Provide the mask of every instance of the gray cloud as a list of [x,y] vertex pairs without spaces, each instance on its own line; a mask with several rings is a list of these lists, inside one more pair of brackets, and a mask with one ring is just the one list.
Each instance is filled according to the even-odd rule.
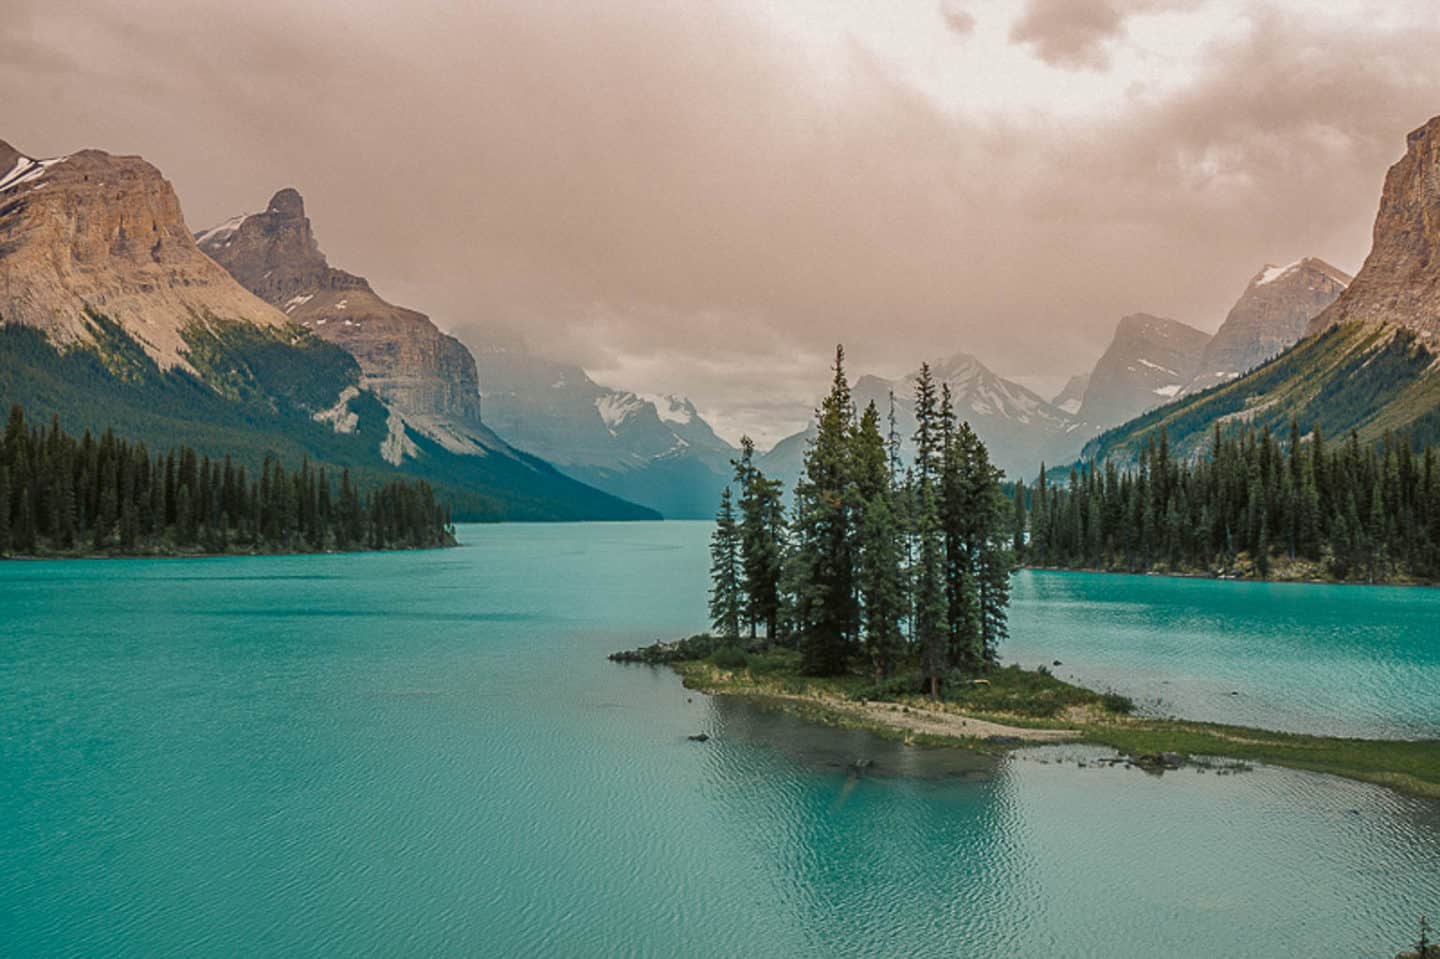
[[1404,134],[1436,112],[1439,31],[1420,6],[1411,26],[1344,25],[1257,8],[1251,26],[1208,49],[1201,72],[1178,93],[1137,92],[1115,116],[1084,121],[1047,116],[969,117],[939,107],[876,60],[856,51],[840,79],[814,77],[779,37],[725,5],[644,0],[611,6],[505,0],[458,11],[438,0],[397,8],[371,0],[325,6],[196,0],[181,18],[165,0],[10,0],[0,35],[0,88],[7,94],[1,137],[32,153],[56,154],[87,146],[147,155],[177,184],[192,228],[261,206],[279,185],[299,186],[331,262],[367,275],[387,297],[422,309],[474,344],[498,326],[521,331],[534,347],[586,365],[621,386],[686,392],[739,423],[751,407],[804,409],[825,376],[824,355],[843,339],[857,368],[899,373],[921,357],[967,349],[1006,374],[1056,378],[1092,363],[1121,314],[1147,309],[1213,328],[1258,266],[1313,253],[1353,270],[1365,252],[1383,171],[1403,150]]
[[1204,0],[1026,0],[1023,10],[1011,27],[1010,43],[1027,46],[1037,58],[1050,65],[1066,69],[1103,71],[1110,68],[1113,44],[1126,35],[1127,22],[1135,16],[1190,9],[1204,5]]
[[973,33],[976,25],[976,20],[973,14],[954,0],[943,0],[940,7],[942,20],[949,29],[958,35],[964,36]]
[[1124,19],[1117,0],[1029,0],[1021,15],[1012,26],[1010,37],[1012,43],[1028,45],[1039,59],[1052,65],[1075,69],[1105,69],[1109,64],[1108,43],[1122,32]]

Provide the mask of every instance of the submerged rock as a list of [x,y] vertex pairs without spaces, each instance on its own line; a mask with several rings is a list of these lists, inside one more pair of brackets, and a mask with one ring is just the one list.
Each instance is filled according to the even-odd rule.
[[701,742],[706,742],[710,737],[704,733],[699,733],[687,737],[690,741]]

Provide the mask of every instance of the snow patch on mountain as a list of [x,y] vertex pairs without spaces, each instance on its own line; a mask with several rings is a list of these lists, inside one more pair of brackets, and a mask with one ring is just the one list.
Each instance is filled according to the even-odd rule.
[[1137,362],[1151,369],[1174,376],[1179,374],[1174,370],[1169,368],[1152,362],[1143,358],[1137,358]]
[[1254,285],[1258,286],[1267,285],[1279,279],[1302,264],[1303,260],[1298,260],[1284,266],[1267,265]]
[[235,234],[250,214],[241,214],[231,218],[216,226],[198,235],[196,239],[197,245],[205,246],[217,243],[227,245],[232,241]]
[[654,406],[662,422],[680,425],[689,425],[699,413],[688,398],[672,394],[650,394],[640,393],[639,397]]
[[603,394],[595,398],[594,405],[608,430],[613,434],[616,428],[632,416],[643,410],[647,402],[634,393],[616,391]]
[[67,160],[67,156],[38,161],[22,156],[17,159],[13,168],[0,179],[0,192],[7,192],[21,185],[34,182],[42,177],[48,169]]

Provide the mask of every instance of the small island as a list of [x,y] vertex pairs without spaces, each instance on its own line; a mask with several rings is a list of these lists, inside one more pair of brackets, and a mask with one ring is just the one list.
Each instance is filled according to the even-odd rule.
[[[981,440],[955,416],[948,388],[937,388],[925,365],[916,385],[914,461],[903,464],[892,410],[888,437],[875,404],[856,413],[846,378],[843,349],[837,349],[831,389],[817,413],[816,431],[788,512],[778,483],[766,477],[754,463],[753,444],[743,439],[732,486],[723,491],[711,544],[710,633],[611,654],[612,661],[672,667],[690,689],[747,699],[832,725],[863,728],[919,746],[955,745],[993,753],[1045,742],[1080,742],[1116,749],[1112,760],[1157,772],[1194,764],[1230,772],[1259,761],[1342,776],[1440,799],[1440,742],[1335,738],[1137,715],[1133,701],[1115,692],[1090,690],[1061,680],[1046,668],[1031,670],[999,663],[998,645],[1008,634],[1009,577],[1026,548],[1024,488],[1009,498]],[[1153,474],[1158,489],[1176,477],[1182,491],[1193,477],[1169,461],[1162,447],[1138,477],[1104,481],[1133,499]],[[1036,512],[1051,527],[1059,517],[1093,514],[1103,500],[1081,507],[1082,482],[1074,493],[1042,500]],[[1251,438],[1230,443],[1217,435],[1220,463],[1243,463]],[[1362,471],[1368,459],[1352,443],[1339,455]],[[1278,471],[1283,465],[1267,439],[1256,449]],[[1153,529],[1143,518],[1136,532]]]
[[0,558],[243,555],[437,548],[456,545],[448,509],[438,503],[428,483],[390,479],[364,491],[344,468],[337,487],[327,470],[306,461],[289,473],[276,457],[266,454],[254,479],[229,455],[215,460],[184,445],[153,457],[144,444],[117,438],[112,431],[77,438],[63,431],[57,416],[46,429],[28,426],[23,408],[15,405],[0,441]]

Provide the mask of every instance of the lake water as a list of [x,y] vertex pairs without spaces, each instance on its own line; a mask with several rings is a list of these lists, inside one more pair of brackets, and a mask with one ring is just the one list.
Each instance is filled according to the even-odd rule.
[[[134,956],[747,956],[1390,957],[1405,943],[1420,912],[1440,913],[1440,805],[1333,778],[1269,768],[1232,776],[1077,767],[1095,751],[1053,746],[992,763],[955,751],[920,751],[688,693],[668,671],[606,663],[606,652],[703,627],[707,525],[671,524],[463,527],[464,549],[432,553],[179,561],[0,563],[0,954],[7,957]],[[1162,711],[1270,725],[1401,735],[1435,732],[1440,591],[1311,588],[1027,572],[1019,577],[1007,656],[1163,701]],[[844,768],[856,757],[875,759],[874,774],[857,779]]]

